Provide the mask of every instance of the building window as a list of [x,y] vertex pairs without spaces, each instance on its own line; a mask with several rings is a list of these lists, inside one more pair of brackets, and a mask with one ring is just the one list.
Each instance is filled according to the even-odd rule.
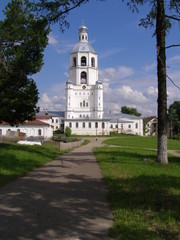
[[80,102],[80,107],[82,107],[82,102]]
[[86,57],[84,56],[82,57],[81,58],[81,66],[86,66]]
[[74,57],[73,60],[73,65],[75,68],[76,64],[76,57]]
[[113,128],[113,124],[112,125],[111,123],[110,128]]
[[69,122],[69,127],[72,128],[72,124],[73,123]]
[[56,119],[56,123],[58,123],[58,119]]
[[54,119],[52,119],[52,123],[54,123]]
[[80,115],[80,119],[82,117],[81,113]]
[[85,128],[85,122],[83,122],[83,128]]
[[41,136],[42,134],[42,133],[41,129],[38,129],[38,135]]
[[78,128],[78,122],[76,122],[76,128]]
[[121,124],[121,128],[123,131],[123,124]]
[[88,107],[88,102],[86,102],[86,107]]
[[83,107],[85,107],[85,100],[83,100]]
[[57,129],[58,129],[57,125],[56,128]]
[[91,128],[91,122],[89,122],[89,128]]
[[98,128],[98,122],[95,122],[95,128]]
[[138,123],[136,123],[135,126],[136,129],[138,129]]
[[131,125],[128,125],[128,128],[131,128]]
[[95,58],[93,56],[91,59],[91,66],[94,67],[95,67]]
[[102,123],[102,127],[104,130],[105,126],[105,123],[103,121]]
[[86,84],[87,82],[87,75],[85,71],[84,71],[82,72],[81,73],[81,84]]
[[0,135],[2,135],[2,129],[0,129]]

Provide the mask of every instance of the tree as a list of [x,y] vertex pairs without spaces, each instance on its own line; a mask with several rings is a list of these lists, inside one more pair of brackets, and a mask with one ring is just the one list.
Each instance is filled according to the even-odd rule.
[[54,0],[40,0],[36,3],[33,1],[31,4],[34,10],[35,11],[39,12],[43,18],[47,20],[50,23],[59,23],[60,28],[63,33],[65,27],[69,27],[69,22],[67,21],[67,17],[70,12],[71,11],[76,8],[81,6],[83,4],[89,2],[89,0],[68,0],[64,1]]
[[[148,1],[144,0],[132,0],[127,2],[127,4],[134,12],[135,8],[138,11],[137,5],[142,5],[149,2],[151,8],[149,13],[145,19],[141,19],[140,25],[142,25],[146,28],[150,26],[150,27],[154,27],[154,22],[156,22],[156,30],[155,30],[157,50],[157,70],[158,92],[158,145],[157,162],[164,164],[168,164],[167,151],[167,97],[166,76],[167,78],[166,69],[166,49],[175,46],[180,46],[179,44],[168,46],[165,45],[165,39],[167,31],[171,29],[171,20],[175,20],[180,21],[180,0],[174,0],[166,1],[164,5],[164,0],[152,0]],[[168,14],[168,11],[171,12],[171,15]],[[165,11],[166,8],[166,13]]]
[[40,71],[43,64],[43,53],[48,41],[49,28],[46,20],[38,17],[37,14],[33,13],[28,1],[22,0],[12,0],[6,7],[4,12],[5,16],[4,21],[0,21],[0,122],[5,121],[12,125],[17,125],[24,122],[26,120],[32,120],[38,110],[36,106],[38,99],[38,91],[35,82],[30,76]]
[[168,117],[169,121],[173,124],[173,132],[178,135],[180,134],[180,101],[174,101],[174,103],[169,106],[168,113]]
[[66,137],[70,137],[71,135],[71,128],[67,126],[66,125],[65,131],[65,135]]
[[128,114],[136,116],[141,116],[142,114],[138,112],[137,112],[136,108],[130,108],[126,106],[122,106],[124,107],[121,107],[121,112],[125,114]]

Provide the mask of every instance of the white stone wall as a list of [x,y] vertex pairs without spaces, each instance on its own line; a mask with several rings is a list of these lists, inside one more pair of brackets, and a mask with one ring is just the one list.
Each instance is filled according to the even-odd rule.
[[[6,135],[7,130],[15,131],[20,130],[20,132],[22,132],[26,134],[26,137],[32,137],[30,136],[37,137],[44,137],[46,139],[51,138],[53,135],[53,130],[51,126],[31,125],[21,125],[17,127],[13,127],[8,125],[0,125],[0,131],[2,136],[6,136]],[[41,135],[39,135],[39,134],[41,130]]]
[[[89,119],[80,120],[76,119],[78,120],[72,120],[65,121],[65,129],[66,127],[67,126],[71,128],[72,134],[83,135],[108,135],[109,133],[108,129],[109,127],[109,122],[105,121],[104,122],[104,129],[102,123],[104,121],[95,121],[97,120],[92,121],[91,119],[87,120]],[[96,122],[97,124],[97,129],[96,126]]]

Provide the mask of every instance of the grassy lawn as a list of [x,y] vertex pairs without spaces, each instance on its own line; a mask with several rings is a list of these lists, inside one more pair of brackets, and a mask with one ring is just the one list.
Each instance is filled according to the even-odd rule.
[[[109,145],[111,145],[124,146],[140,148],[149,148],[156,149],[157,147],[157,138],[155,137],[146,137],[134,136],[130,136],[126,135],[126,137],[112,138],[110,138],[104,142]],[[168,149],[171,150],[179,150],[180,148],[180,141],[178,140],[176,140],[168,139]]]
[[[141,149],[127,148],[102,147],[100,148],[95,148],[94,151],[100,166],[103,172],[105,180],[109,190],[108,200],[113,209],[114,217],[114,225],[110,232],[110,236],[115,239],[126,240],[135,240],[139,239],[148,240],[179,240],[180,200],[180,158],[172,156],[169,156],[169,165],[163,166],[155,163],[156,155],[156,151],[145,150]],[[133,140],[129,142],[132,147],[140,146],[139,137],[134,137]],[[151,137],[149,142],[147,141],[148,146],[143,141],[143,147],[147,148],[149,146],[153,147],[153,141]],[[127,139],[118,139],[113,141],[119,141],[123,140],[124,146]],[[172,141],[170,147],[175,150],[177,142],[174,146]]]
[[60,151],[55,148],[51,146],[33,146],[21,145],[10,143],[0,143],[0,186],[2,186],[18,177],[25,175],[27,172],[32,170],[35,168],[40,166],[53,159],[64,152]]

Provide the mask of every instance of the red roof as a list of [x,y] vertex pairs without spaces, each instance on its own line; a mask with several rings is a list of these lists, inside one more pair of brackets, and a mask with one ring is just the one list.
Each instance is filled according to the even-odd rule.
[[36,115],[36,119],[51,119],[52,116],[50,115]]
[[25,121],[23,125],[50,125],[46,123],[36,119],[35,120],[29,121]]
[[[40,126],[44,125],[48,126],[50,125],[46,123],[36,119],[35,120],[29,121],[29,120],[24,122],[23,124],[18,124],[21,125],[42,125]],[[2,121],[1,125],[10,125],[6,122]]]

